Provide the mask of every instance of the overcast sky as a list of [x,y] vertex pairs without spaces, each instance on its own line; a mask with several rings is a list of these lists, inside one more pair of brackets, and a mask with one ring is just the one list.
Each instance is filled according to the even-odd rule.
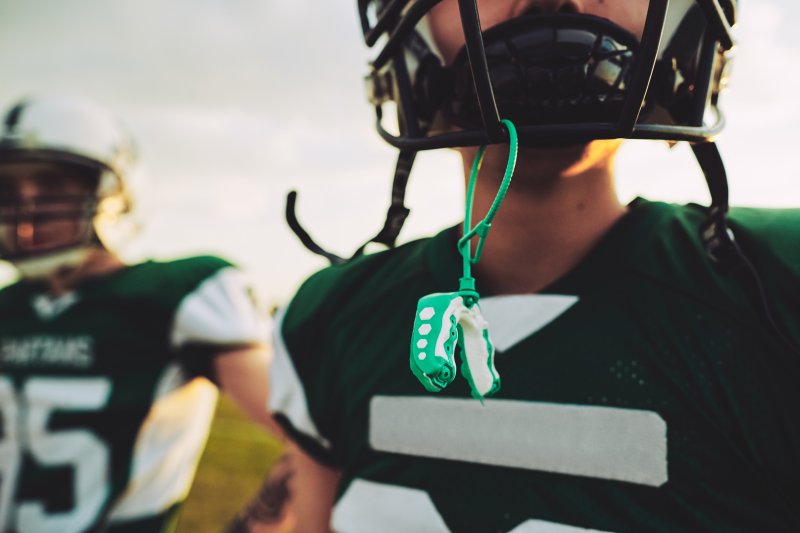
[[[348,253],[381,228],[395,155],[374,133],[372,111],[365,102],[362,81],[368,54],[362,47],[353,0],[309,2],[294,0],[139,0],[135,1],[91,0],[5,0],[0,5],[0,104],[4,108],[22,95],[41,93],[70,94],[95,99],[120,115],[136,136],[150,179],[141,192],[149,223],[126,251],[128,258],[169,257],[208,252],[227,256],[250,271],[265,303],[283,303],[304,277],[325,264],[300,246],[283,222],[284,195],[291,187],[300,190],[299,216],[318,240],[342,253]],[[800,46],[794,35],[800,15],[800,4],[794,0],[757,0],[744,3],[738,35],[740,43],[731,88],[722,101],[730,124],[720,141],[730,172],[732,201],[738,205],[800,206],[800,171],[795,167],[800,86]],[[626,200],[636,195],[678,201],[707,201],[703,181],[687,148],[669,150],[661,144],[636,142],[624,146],[619,163],[620,195]],[[413,210],[402,240],[428,234],[460,219],[463,197],[459,162],[451,152],[421,155],[411,181],[408,202]]]

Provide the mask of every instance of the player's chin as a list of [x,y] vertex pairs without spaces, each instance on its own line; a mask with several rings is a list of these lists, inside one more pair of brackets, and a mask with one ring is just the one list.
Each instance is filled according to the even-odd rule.
[[596,156],[606,154],[614,154],[624,140],[620,139],[601,139],[581,142],[564,143],[554,142],[548,143],[544,142],[540,142],[528,144],[521,144],[519,148],[518,157],[528,158],[545,157],[554,161],[576,162],[583,159],[589,155]]
[[583,175],[588,169],[600,167],[610,168],[609,163],[613,158],[622,142],[620,139],[604,139],[569,145],[557,144],[529,146],[520,146],[517,159],[517,168],[529,176],[528,180],[540,183]]
[[518,164],[530,164],[535,163],[544,164],[550,167],[556,168],[560,167],[567,168],[580,161],[585,158],[586,154],[592,151],[591,141],[577,144],[548,143],[544,143],[532,145],[520,145],[518,151],[517,160]]

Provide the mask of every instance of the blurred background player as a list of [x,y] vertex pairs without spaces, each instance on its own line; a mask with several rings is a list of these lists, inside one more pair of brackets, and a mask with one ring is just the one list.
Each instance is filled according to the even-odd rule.
[[[501,117],[515,123],[522,139],[515,176],[474,271],[483,310],[495,345],[502,389],[484,404],[472,398],[467,381],[459,378],[437,395],[427,394],[409,369],[409,341],[418,299],[426,294],[456,291],[462,270],[456,244],[463,231],[458,226],[384,253],[350,259],[310,277],[277,321],[270,404],[303,453],[295,453],[293,479],[299,531],[487,531],[514,532],[762,530],[795,532],[800,526],[794,487],[800,479],[800,426],[795,411],[800,364],[800,210],[728,209],[725,171],[713,140],[724,124],[717,103],[726,79],[737,2],[724,0],[444,0],[440,2],[363,0],[358,3],[366,43],[377,50],[367,81],[381,136],[401,151],[385,230],[374,240],[391,245],[408,211],[401,199],[416,151],[446,147],[459,148],[468,172],[479,145],[489,144],[475,191],[475,220],[484,215],[496,196],[509,154]],[[710,187],[712,207],[671,205],[639,199],[625,206],[615,196],[613,162],[622,138],[690,141]],[[388,103],[397,107],[397,129],[390,124]],[[436,355],[431,344],[419,359]]]
[[0,144],[0,258],[14,264],[21,279],[0,291],[0,530],[21,532],[172,531],[206,440],[217,397],[217,385],[253,418],[268,428],[272,423],[264,407],[267,394],[265,323],[254,304],[242,273],[222,258],[202,257],[127,265],[115,254],[115,246],[136,230],[134,187],[137,177],[135,146],[123,127],[107,111],[87,102],[61,98],[27,98],[4,114]]

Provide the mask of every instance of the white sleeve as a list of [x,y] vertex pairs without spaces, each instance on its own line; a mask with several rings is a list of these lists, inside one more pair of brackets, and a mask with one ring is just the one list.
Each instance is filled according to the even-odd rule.
[[325,449],[331,449],[331,443],[323,437],[312,419],[309,409],[304,386],[296,371],[281,332],[281,328],[286,309],[284,308],[277,313],[272,336],[273,340],[274,356],[271,362],[270,375],[270,394],[267,407],[274,413],[284,415],[291,424],[293,429],[315,440]]
[[266,344],[268,337],[268,319],[258,311],[249,293],[249,285],[243,273],[232,266],[220,270],[205,280],[183,298],[177,309],[172,327],[170,339],[172,347],[177,348],[189,343],[228,345],[253,344]]

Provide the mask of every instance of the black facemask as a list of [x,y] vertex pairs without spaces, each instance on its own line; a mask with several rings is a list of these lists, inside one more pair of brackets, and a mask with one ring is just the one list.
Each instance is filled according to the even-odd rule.
[[[591,16],[558,14],[554,15],[531,15],[513,19],[494,27],[484,33],[484,47],[500,116],[516,123],[533,125],[612,121],[619,116],[624,101],[638,42],[632,34],[607,20]],[[452,90],[442,102],[442,112],[451,123],[464,128],[479,128],[482,124],[466,49],[462,49],[449,69],[452,76]]]
[[[484,32],[483,41],[495,99],[500,116],[522,126],[565,125],[583,123],[614,123],[619,117],[626,102],[640,41],[631,33],[608,20],[589,15],[577,14],[534,15],[513,18]],[[420,117],[429,121],[440,112],[449,123],[466,130],[483,128],[482,119],[466,49],[462,48],[450,67],[442,67],[436,57],[428,56],[423,60],[417,73],[414,91]],[[651,87],[639,116],[641,123],[647,123],[652,113],[657,113],[658,121],[678,124],[691,122],[697,110],[697,52],[702,35],[702,29],[682,32],[688,42],[672,41],[662,59],[655,64]],[[683,24],[689,26],[702,22],[702,16],[697,9]]]

